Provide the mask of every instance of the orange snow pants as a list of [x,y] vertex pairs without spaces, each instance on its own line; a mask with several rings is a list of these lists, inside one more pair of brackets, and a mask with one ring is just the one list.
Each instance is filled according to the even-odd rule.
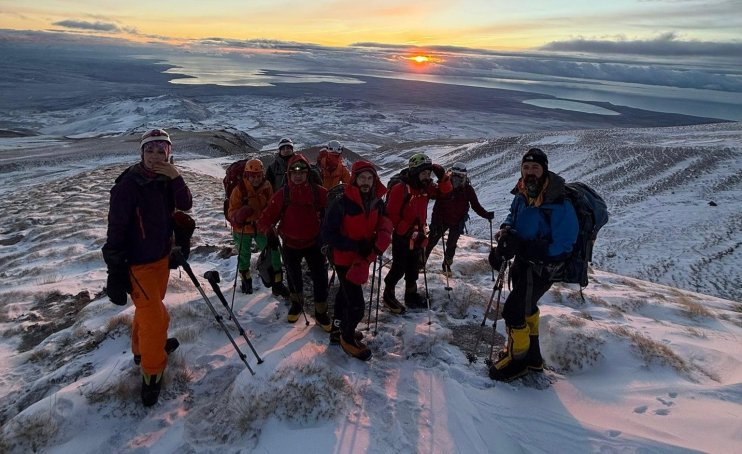
[[132,291],[131,296],[135,309],[132,330],[131,346],[133,355],[141,355],[141,368],[144,374],[158,374],[164,371],[167,361],[165,346],[169,321],[169,315],[163,303],[169,279],[168,256],[158,261],[146,264],[130,266]]

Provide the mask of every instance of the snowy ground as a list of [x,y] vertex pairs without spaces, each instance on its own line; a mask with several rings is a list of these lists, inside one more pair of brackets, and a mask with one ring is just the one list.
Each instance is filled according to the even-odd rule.
[[[235,314],[264,362],[259,365],[230,320],[223,320],[257,374],[251,376],[185,272],[172,272],[167,300],[172,319],[170,333],[180,339],[181,348],[171,356],[161,402],[151,409],[142,409],[138,395],[139,377],[127,346],[133,306],[115,307],[100,292],[106,280],[100,250],[104,240],[109,187],[130,158],[120,153],[97,155],[89,151],[77,160],[3,167],[0,209],[0,351],[0,452],[291,452],[545,452],[734,452],[742,450],[742,350],[742,304],[738,293],[739,267],[740,124],[669,129],[588,131],[538,134],[459,144],[424,142],[391,145],[374,156],[388,177],[413,152],[422,148],[441,162],[466,161],[483,203],[503,217],[519,156],[526,147],[539,144],[549,151],[552,168],[571,176],[579,175],[602,190],[612,207],[612,221],[601,237],[597,268],[582,300],[574,287],[556,285],[542,301],[542,349],[550,369],[542,377],[495,385],[487,376],[484,362],[491,340],[499,348],[505,331],[501,320],[493,337],[490,318],[474,365],[465,359],[475,342],[493,286],[486,256],[489,246],[488,225],[476,219],[469,223],[469,235],[461,238],[449,294],[439,269],[442,251],[435,250],[427,267],[432,309],[397,317],[382,308],[366,337],[375,357],[366,364],[346,356],[312,320],[310,302],[309,325],[285,323],[287,307],[261,288],[253,295],[235,295]],[[225,295],[230,299],[235,265],[221,211],[221,158],[212,148],[194,146],[177,159],[195,195],[193,215],[198,221],[191,264],[212,305],[225,317],[227,313],[202,275],[206,270],[219,270]],[[644,264],[667,263],[665,251],[680,251],[694,260],[673,263],[650,278],[688,285],[694,264],[732,299],[722,299],[603,271],[642,275]],[[639,237],[652,246],[641,253],[632,246]],[[711,188],[718,207],[707,206]]]

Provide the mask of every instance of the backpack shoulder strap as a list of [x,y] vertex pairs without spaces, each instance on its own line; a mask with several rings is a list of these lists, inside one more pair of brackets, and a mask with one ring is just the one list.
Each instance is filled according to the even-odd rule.
[[404,182],[400,182],[403,186],[404,195],[401,205],[400,203],[399,217],[401,218],[404,210],[409,203],[412,197],[408,184]]
[[283,187],[283,202],[279,217],[279,222],[283,219],[286,210],[290,202],[290,193],[289,188],[287,183]]

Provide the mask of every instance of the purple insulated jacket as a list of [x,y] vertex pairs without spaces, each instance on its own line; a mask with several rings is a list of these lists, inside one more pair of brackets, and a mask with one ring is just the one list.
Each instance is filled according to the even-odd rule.
[[192,195],[181,175],[171,181],[164,176],[148,172],[139,163],[131,167],[116,179],[116,183],[111,190],[110,206],[108,220],[107,242],[102,249],[105,261],[109,267],[125,266],[150,263],[169,255],[171,248],[171,238],[173,234],[173,221],[172,216],[176,208],[184,211],[192,208]]
[[481,205],[472,186],[468,183],[460,187],[456,187],[449,193],[444,195],[436,200],[433,207],[430,225],[442,225],[450,228],[458,226],[468,213],[471,206],[478,215],[482,217],[486,216],[488,212]]

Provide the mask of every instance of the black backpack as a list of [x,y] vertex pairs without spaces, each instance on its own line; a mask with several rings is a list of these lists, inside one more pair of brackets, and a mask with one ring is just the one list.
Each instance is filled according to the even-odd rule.
[[270,247],[266,246],[259,254],[256,264],[256,268],[263,284],[265,288],[271,288],[273,284],[276,272],[273,267],[272,262],[272,250]]
[[[332,208],[339,202],[344,194],[346,183],[340,183],[328,190],[327,199],[327,203],[326,207],[325,214],[330,213]],[[334,266],[332,248],[329,244],[325,244],[322,246],[322,250],[326,257],[329,263]]]
[[588,266],[592,261],[592,252],[599,230],[608,222],[609,216],[607,206],[603,198],[593,189],[584,183],[578,182],[565,184],[566,196],[572,203],[576,213],[579,228],[578,235],[570,256],[566,259],[562,276],[558,281],[566,283],[576,283],[583,287],[588,286]]

